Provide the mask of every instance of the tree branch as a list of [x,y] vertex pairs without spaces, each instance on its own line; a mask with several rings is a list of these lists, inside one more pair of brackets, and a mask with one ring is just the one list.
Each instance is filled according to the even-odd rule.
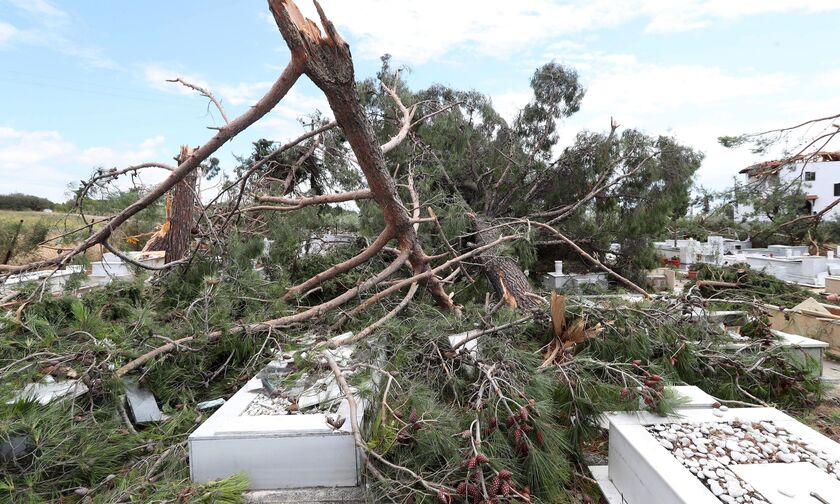
[[392,97],[403,116],[400,130],[387,142],[381,146],[382,153],[385,154],[397,147],[406,137],[412,125],[412,120],[416,110],[416,105],[409,108],[405,107],[395,90],[388,87],[383,82],[382,86],[391,97]]
[[301,283],[288,289],[284,296],[284,300],[290,300],[299,293],[305,291],[355,267],[369,260],[381,250],[394,236],[393,229],[386,227],[373,243],[359,254],[347,260],[337,264]]
[[347,315],[343,315],[337,325],[341,324],[354,317],[362,311],[383,298],[415,282],[432,277],[439,272],[448,268],[466,259],[505,242],[520,239],[518,235],[502,236],[494,241],[486,245],[477,248],[453,258],[441,265],[427,270],[406,279],[399,281],[373,296],[363,302]]
[[648,299],[653,297],[646,291],[628,279],[620,275],[586,252],[571,240],[549,225],[533,221],[522,221],[529,225],[533,225],[544,229],[558,238],[570,246],[579,254],[588,260],[594,265],[612,276],[629,288],[641,294]]
[[279,203],[287,206],[274,206],[264,205],[245,208],[241,211],[246,212],[262,210],[289,211],[297,210],[308,206],[321,204],[345,202],[372,198],[372,192],[368,189],[360,189],[362,190],[351,191],[340,193],[297,198],[298,199],[274,196],[256,196],[256,201],[265,202]]
[[220,113],[226,124],[230,123],[227,115],[220,101],[207,89],[201,86],[194,84],[188,82],[179,77],[174,79],[167,79],[167,82],[179,83],[197,92],[211,101],[216,107]]
[[147,207],[183,179],[189,173],[195,169],[226,142],[237,135],[266,114],[279,103],[302,73],[303,63],[294,56],[288,65],[266,94],[252,107],[222,128],[206,143],[198,149],[172,172],[169,177],[128,207],[110,218],[101,229],[69,251],[53,258],[18,266],[0,265],[0,271],[19,272],[55,265],[63,265],[72,257],[109,238],[112,232],[131,217]]

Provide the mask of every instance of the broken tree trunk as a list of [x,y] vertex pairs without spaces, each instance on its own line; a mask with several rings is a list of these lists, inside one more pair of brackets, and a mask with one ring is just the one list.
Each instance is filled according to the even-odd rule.
[[[142,251],[165,251],[165,262],[168,263],[182,259],[189,251],[194,221],[194,212],[196,197],[196,184],[199,170],[193,170],[175,185],[166,203],[166,220],[159,230],[150,238],[144,247]],[[193,154],[193,149],[186,145],[183,145],[177,160],[180,165]]]
[[[490,282],[499,298],[508,306],[528,312],[542,311],[545,299],[534,293],[529,281],[517,263],[513,258],[501,254],[499,248],[497,247],[486,250],[477,256],[486,276]],[[491,243],[498,238],[498,233],[488,229],[487,223],[480,217],[473,213],[468,215],[473,222],[476,229],[477,245],[482,246]]]
[[[353,63],[349,46],[337,32],[333,24],[326,16],[316,0],[315,4],[326,34],[322,35],[317,25],[302,15],[292,0],[269,0],[269,5],[276,22],[294,58],[303,62],[303,71],[325,94],[337,123],[342,129],[364,174],[373,198],[381,209],[386,225],[384,233],[388,238],[397,240],[400,250],[408,252],[408,260],[415,275],[429,270],[428,259],[423,250],[409,214],[399,197],[395,183],[386,167],[383,150],[378,143],[372,127],[357,97]],[[438,303],[454,311],[459,310],[446,293],[439,279],[432,274],[427,280],[427,287]]]

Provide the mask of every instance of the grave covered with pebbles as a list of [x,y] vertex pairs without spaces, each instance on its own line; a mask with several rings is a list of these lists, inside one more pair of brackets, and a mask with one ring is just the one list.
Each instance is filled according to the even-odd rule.
[[742,421],[656,424],[646,426],[647,431],[686,468],[699,479],[721,501],[727,503],[770,503],[769,499],[740,478],[732,469],[735,465],[752,464],[783,464],[804,462],[812,464],[832,477],[840,480],[840,459],[821,450],[818,446],[806,443],[803,439],[770,421],[748,422]]
[[[294,352],[281,354],[257,375],[261,386],[252,390],[253,398],[246,408],[240,414],[244,416],[260,416],[293,415],[323,413],[329,414],[337,411],[339,403],[343,398],[343,394],[331,370],[323,365],[310,368],[306,371],[299,371],[296,366]],[[350,347],[341,347],[330,352],[340,367],[350,366],[353,352]],[[345,377],[350,377],[355,371],[351,368],[344,371]],[[306,358],[306,352],[301,355]]]
[[[251,490],[309,487],[335,487],[356,486],[359,481],[359,453],[353,437],[350,404],[337,383],[334,375],[320,354],[307,363],[305,353],[297,356],[291,353],[281,354],[256,376],[252,378],[194,431],[189,438],[191,479],[203,483],[238,474],[246,474]],[[354,369],[351,347],[326,350],[342,369],[345,376],[352,376]],[[356,408],[356,422],[363,423],[364,407]]]

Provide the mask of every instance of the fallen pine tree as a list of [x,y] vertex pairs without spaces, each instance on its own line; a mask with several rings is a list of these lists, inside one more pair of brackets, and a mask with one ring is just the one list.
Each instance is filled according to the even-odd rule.
[[[652,138],[611,123],[609,134],[581,134],[572,148],[555,158],[557,122],[577,110],[583,94],[574,71],[552,63],[540,68],[532,80],[534,99],[509,126],[483,96],[437,87],[413,94],[385,64],[379,85],[356,81],[349,48],[319,6],[324,33],[288,0],[269,0],[270,9],[291,54],[291,62],[256,105],[230,121],[207,90],[197,89],[220,109],[226,123],[205,144],[179,157],[177,166],[149,163],[93,175],[91,184],[152,167],[171,174],[59,256],[30,264],[0,267],[5,274],[66,265],[95,244],[116,252],[112,231],[171,191],[174,208],[150,247],[165,237],[179,252],[149,281],[117,282],[82,295],[53,298],[32,287],[5,298],[0,341],[0,392],[4,403],[25,386],[50,378],[80,380],[88,390],[78,398],[41,405],[25,401],[0,411],[0,431],[11,455],[4,456],[2,490],[13,500],[121,502],[139,501],[238,501],[247,483],[239,477],[204,486],[188,481],[184,440],[207,415],[196,408],[199,401],[229,397],[280,352],[294,350],[311,356],[296,363],[302,371],[324,366],[318,357],[337,333],[348,328],[360,352],[352,383],[361,387],[375,370],[389,377],[383,387],[366,387],[370,421],[354,431],[367,459],[366,475],[376,496],[397,502],[580,501],[594,495],[582,468],[582,457],[602,411],[647,407],[666,414],[674,406],[662,387],[672,383],[695,383],[727,400],[776,403],[790,409],[807,408],[818,398],[819,384],[779,352],[731,356],[717,347],[725,336],[717,327],[685,316],[692,306],[687,300],[648,301],[633,306],[568,299],[560,319],[525,273],[536,261],[536,247],[557,245],[650,300],[631,278],[597,259],[614,238],[623,242],[618,262],[631,272],[645,264],[651,236],[684,207],[700,155],[666,137]],[[260,140],[214,200],[200,207],[189,195],[196,173],[222,145],[270,112],[302,75],[308,76],[325,95],[336,121],[317,117],[305,133],[282,145]],[[155,395],[170,420],[138,428],[122,410],[127,378],[134,380]],[[353,232],[355,239],[314,252],[311,243],[334,229]],[[475,328],[476,354],[450,345],[447,335]],[[342,212],[335,204],[358,204],[359,212]],[[565,234],[588,239],[588,252]],[[195,241],[182,258],[187,231]],[[337,379],[346,371],[328,361]]]
[[[370,464],[366,473],[373,498],[398,502],[474,502],[473,496],[532,502],[595,501],[597,493],[585,476],[584,460],[589,443],[601,436],[596,421],[604,411],[645,407],[666,414],[677,404],[662,391],[665,384],[695,384],[724,401],[775,404],[793,412],[809,409],[819,401],[820,384],[780,350],[732,353],[720,348],[727,337],[715,324],[688,316],[694,306],[690,300],[676,298],[630,304],[617,299],[567,298],[556,331],[506,308],[487,307],[464,278],[454,285],[464,316],[445,315],[428,303],[413,303],[358,342],[351,384],[364,389],[368,421],[359,429]],[[252,269],[251,259],[261,255],[261,241],[253,238],[228,247],[225,261],[198,261],[180,275],[175,270],[149,284],[118,282],[79,297],[45,298],[27,305],[19,321],[11,314],[1,320],[0,343],[1,399],[5,402],[22,386],[51,375],[58,379],[79,378],[90,390],[79,398],[47,404],[19,403],[0,412],[0,435],[5,439],[26,437],[28,446],[20,456],[4,461],[3,492],[12,499],[120,502],[179,499],[200,502],[237,502],[247,482],[235,478],[204,487],[188,481],[185,439],[207,415],[194,407],[200,401],[230,396],[280,351],[307,351],[317,356],[325,341],[305,342],[327,334],[329,321],[296,325],[282,330],[236,331],[237,327],[289,309],[276,294],[323,262],[354,255],[357,244],[335,248],[328,256],[301,257],[300,270],[290,278],[266,279]],[[140,427],[123,418],[120,407],[125,384],[113,371],[163,342],[215,331],[221,334],[215,340],[199,337],[142,365],[135,378],[156,397],[169,421]],[[363,330],[400,302],[386,299],[346,325],[351,331]],[[450,344],[447,335],[477,329],[477,353]],[[315,358],[298,363],[304,368],[319,365]],[[269,271],[277,266],[265,259]]]

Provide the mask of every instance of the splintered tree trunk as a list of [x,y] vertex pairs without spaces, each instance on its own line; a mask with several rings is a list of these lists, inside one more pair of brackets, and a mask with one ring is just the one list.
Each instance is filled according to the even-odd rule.
[[[143,248],[144,251],[165,251],[165,263],[181,260],[189,252],[194,221],[193,213],[195,206],[196,184],[199,170],[193,170],[176,184],[166,202],[166,220],[159,231],[152,236]],[[193,149],[185,145],[181,149],[178,159],[179,165],[192,155]]]
[[[510,257],[501,254],[498,247],[486,250],[477,256],[486,276],[492,285],[496,293],[503,302],[510,307],[524,311],[541,311],[543,307],[543,299],[534,293],[529,281],[515,260]],[[488,229],[487,222],[472,213],[469,217],[473,220],[477,233],[477,245],[482,246],[493,242],[498,236],[498,230]]]
[[[387,227],[385,234],[398,241],[400,250],[409,253],[408,260],[415,274],[429,271],[428,259],[422,248],[408,212],[401,202],[393,179],[386,168],[385,158],[371,125],[357,97],[353,63],[348,44],[343,40],[316,0],[315,4],[326,32],[323,36],[315,23],[303,17],[292,0],[269,0],[269,5],[278,26],[294,58],[303,62],[303,71],[324,93],[339,125],[342,129],[366,178],[373,198],[381,209]],[[440,304],[454,311],[458,311],[436,277],[432,276],[427,281],[428,290]]]

